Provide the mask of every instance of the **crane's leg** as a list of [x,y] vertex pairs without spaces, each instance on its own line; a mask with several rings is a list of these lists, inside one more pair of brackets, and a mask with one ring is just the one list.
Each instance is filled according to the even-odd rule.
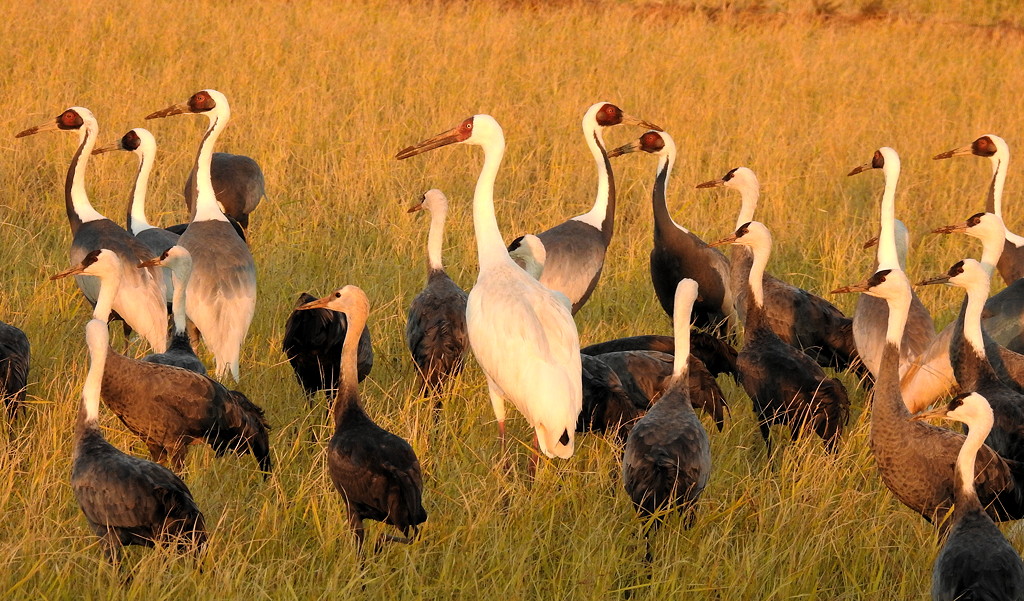
[[533,439],[533,448],[529,460],[529,475],[531,479],[535,478],[540,455],[538,434],[535,431]]
[[504,399],[500,389],[488,375],[487,377],[488,389],[493,411],[497,420],[502,451],[505,451],[505,421],[506,415]]
[[350,504],[347,508],[348,520],[356,539],[357,550],[357,554],[361,553],[362,546],[364,539],[365,533],[362,519],[352,506]]

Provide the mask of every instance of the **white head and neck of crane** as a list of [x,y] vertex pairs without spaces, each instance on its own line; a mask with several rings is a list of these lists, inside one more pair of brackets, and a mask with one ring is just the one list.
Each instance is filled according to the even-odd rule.
[[427,249],[429,269],[433,271],[443,271],[442,255],[443,237],[448,205],[448,200],[441,190],[432,189],[424,193],[421,199],[406,212],[411,213],[427,209],[432,217],[429,228]]
[[991,273],[984,265],[973,259],[965,259],[954,264],[944,275],[922,281],[919,285],[948,284],[965,289],[967,299],[962,326],[965,340],[979,357],[985,358],[984,339],[981,322],[985,303],[988,298],[991,287]]
[[968,426],[968,431],[957,457],[954,475],[956,513],[971,510],[982,510],[977,495],[975,485],[976,457],[994,425],[994,414],[987,398],[976,392],[957,394],[947,405],[915,415],[913,420],[923,420],[931,418],[938,418],[962,422]]
[[673,221],[667,207],[667,185],[676,156],[677,150],[672,137],[666,132],[652,129],[641,135],[638,141],[618,147],[609,153],[609,157],[615,157],[625,154],[640,151],[655,155],[659,158],[656,171],[656,178],[652,191],[652,205],[656,231],[660,228],[668,229],[674,227],[688,234],[688,229]]
[[1003,220],[999,216],[992,213],[976,213],[961,223],[936,228],[933,232],[945,234],[954,233],[963,233],[981,240],[983,247],[983,251],[980,263],[990,277],[994,272],[1004,249],[1004,242],[1006,234],[1006,230]]
[[674,300],[674,314],[673,323],[676,352],[674,358],[672,382],[679,382],[683,386],[688,386],[688,364],[690,352],[690,318],[693,306],[698,294],[698,284],[694,279],[684,278],[677,285]]
[[212,181],[211,169],[214,146],[220,134],[226,126],[231,116],[230,107],[225,95],[213,89],[205,89],[193,94],[187,102],[174,105],[148,115],[145,119],[161,118],[185,113],[206,115],[210,121],[199,148],[194,168],[196,175],[195,180],[197,189],[196,211],[192,221],[208,221],[213,220],[228,221],[217,201]]
[[99,408],[103,374],[109,346],[108,322],[94,318],[87,323],[85,328],[87,345],[89,352],[89,368],[82,391],[82,403],[79,414],[76,430],[80,438],[85,430],[98,427]]
[[75,106],[67,109],[53,120],[15,134],[18,138],[46,131],[73,131],[79,134],[80,144],[69,166],[66,177],[65,190],[66,211],[73,235],[83,223],[105,219],[103,215],[99,214],[91,205],[85,187],[85,174],[87,165],[98,136],[98,123],[91,111],[85,108]]
[[912,298],[910,283],[905,273],[898,266],[895,268],[879,269],[867,280],[859,284],[839,288],[831,292],[834,294],[859,292],[883,299],[887,302],[889,311],[886,334],[886,343],[895,347],[897,357],[901,344],[904,331],[908,316]]
[[131,193],[127,219],[128,229],[134,236],[147,229],[156,229],[148,221],[146,217],[145,204],[147,193],[148,181],[153,168],[157,149],[155,137],[147,130],[143,128],[134,128],[126,133],[116,142],[93,150],[92,154],[100,154],[113,151],[128,151],[133,153],[139,158],[139,166],[136,178]]
[[697,189],[704,189],[724,187],[738,190],[741,196],[741,207],[735,225],[737,229],[744,224],[753,221],[755,212],[759,201],[760,191],[760,185],[757,176],[751,169],[742,166],[731,169],[720,179],[707,181],[697,185]]
[[735,230],[733,235],[713,243],[709,246],[717,246],[725,244],[731,244],[749,248],[753,256],[753,260],[748,278],[748,283],[751,293],[749,302],[753,302],[754,306],[759,309],[764,309],[763,277],[772,250],[772,237],[767,227],[759,222],[753,221],[743,224]]
[[901,166],[899,157],[895,150],[889,147],[881,147],[875,151],[871,161],[853,169],[848,175],[852,176],[871,169],[882,169],[884,177],[884,188],[882,196],[880,214],[880,230],[878,238],[877,261],[879,270],[886,269],[901,269],[901,265],[905,262],[905,248],[902,261],[898,248],[895,227],[895,195]]
[[527,234],[514,239],[508,248],[508,253],[530,276],[539,281],[542,276],[546,260],[546,249],[541,241],[536,235]]
[[117,294],[122,277],[121,261],[115,252],[108,249],[96,249],[87,254],[80,264],[50,277],[51,281],[73,275],[82,275],[99,277],[100,283],[100,289],[92,315],[94,319],[100,320],[105,323],[109,320],[112,309],[112,303]]
[[142,268],[158,266],[169,269],[171,273],[173,286],[172,313],[175,334],[185,334],[187,325],[186,306],[186,290],[191,276],[193,260],[191,255],[187,249],[176,244],[163,252],[161,256],[140,263],[137,268]]

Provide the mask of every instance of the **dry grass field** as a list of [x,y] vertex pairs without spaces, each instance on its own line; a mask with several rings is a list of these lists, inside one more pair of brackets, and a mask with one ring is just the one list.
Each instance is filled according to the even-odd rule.
[[[579,120],[588,105],[604,99],[667,128],[680,148],[668,195],[675,220],[710,240],[730,233],[739,196],[692,189],[740,164],[756,170],[764,186],[758,216],[775,234],[771,272],[819,294],[867,276],[874,257],[859,244],[876,233],[881,174],[845,177],[880,145],[894,146],[904,159],[896,212],[916,234],[908,271],[915,282],[981,250],[975,241],[924,234],[982,209],[989,164],[976,158],[934,163],[929,157],[988,133],[999,133],[1014,147],[1024,139],[1024,22],[1016,2],[881,0],[629,2],[251,2],[42,1],[0,7],[0,223],[0,318],[27,331],[33,347],[29,405],[0,438],[0,599],[562,599],[867,600],[926,599],[936,546],[932,527],[898,503],[880,483],[869,451],[863,393],[844,373],[856,410],[835,457],[810,436],[768,461],[747,398],[731,380],[723,379],[733,411],[722,433],[711,432],[714,470],[691,531],[672,519],[653,540],[654,563],[644,564],[641,528],[619,479],[620,447],[609,437],[583,435],[569,461],[542,461],[535,482],[525,475],[530,433],[523,419],[510,410],[516,473],[504,474],[483,376],[472,363],[444,397],[443,418],[434,423],[431,400],[420,399],[403,339],[405,308],[424,283],[427,220],[404,212],[427,188],[441,187],[452,201],[444,257],[450,275],[468,289],[477,269],[469,203],[481,159],[479,149],[451,148],[399,163],[394,152],[479,112],[493,114],[505,128],[508,150],[497,184],[497,214],[505,239],[546,228],[590,208],[595,190],[594,168],[580,134]],[[264,483],[250,457],[215,459],[206,447],[191,451],[185,477],[212,530],[200,567],[173,553],[132,548],[121,574],[109,567],[68,486],[74,421],[87,363],[83,332],[89,309],[71,282],[46,279],[68,266],[69,233],[61,186],[78,137],[52,133],[15,140],[13,134],[78,104],[97,114],[103,144],[139,125],[152,129],[161,146],[149,200],[151,220],[166,226],[186,219],[180,193],[206,120],[184,117],[144,123],[142,117],[209,86],[229,97],[234,115],[218,149],[253,156],[266,173],[269,198],[252,217],[251,243],[258,270],[259,302],[242,357],[242,390],[268,411],[276,472]],[[423,463],[428,520],[420,541],[357,556],[339,496],[327,476],[322,442],[329,435],[324,405],[307,406],[280,349],[284,322],[299,291],[321,294],[346,283],[361,285],[371,298],[376,364],[362,388],[366,409],[379,423],[409,440]],[[620,193],[617,229],[600,286],[576,320],[584,344],[622,335],[671,332],[648,281],[654,158],[630,154],[613,163]],[[136,160],[125,152],[92,159],[87,184],[95,208],[121,222]],[[1022,228],[1019,169],[1012,164],[1004,202],[1010,229]],[[960,294],[928,288],[921,297],[944,325]],[[106,435],[118,447],[144,456],[144,450],[105,409]],[[610,147],[631,141],[641,131],[618,127],[606,135]],[[1020,550],[1024,533],[1010,525],[1007,537]],[[855,298],[837,298],[837,305],[851,312]]]

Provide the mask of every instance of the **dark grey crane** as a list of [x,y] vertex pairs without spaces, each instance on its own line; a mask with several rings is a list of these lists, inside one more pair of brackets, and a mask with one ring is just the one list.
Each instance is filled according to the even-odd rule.
[[[217,152],[212,154],[211,175],[216,199],[223,212],[243,229],[247,230],[249,223],[249,215],[255,210],[262,199],[266,197],[264,176],[257,162],[248,156]],[[196,212],[198,189],[196,182],[196,170],[193,168],[185,184],[184,195],[185,202],[192,216]],[[240,234],[244,240],[245,234]]]
[[92,529],[100,539],[108,558],[115,563],[119,560],[122,547],[128,545],[154,546],[155,542],[174,542],[180,550],[201,551],[208,539],[204,518],[186,484],[171,471],[155,463],[125,454],[105,440],[98,422],[101,387],[109,348],[109,337],[106,321],[93,319],[86,325],[86,336],[90,357],[90,366],[83,390],[82,401],[76,423],[71,485],[76,499]]
[[593,208],[588,212],[568,220],[537,235],[544,244],[548,255],[547,266],[540,282],[548,288],[565,294],[571,301],[573,315],[586,303],[598,283],[603,266],[607,249],[613,236],[616,201],[614,178],[603,138],[604,129],[623,124],[659,129],[656,125],[624,113],[619,107],[607,102],[597,102],[587,110],[582,121],[584,137],[594,159],[598,173],[598,189]]
[[[763,279],[765,294],[765,319],[775,334],[785,342],[805,352],[822,366],[842,370],[857,365],[856,343],[853,337],[853,321],[828,301],[807,291],[791,285],[765,272]],[[741,196],[741,207],[736,224],[737,229],[752,220],[760,197],[760,184],[753,171],[745,167],[736,167],[720,179],[703,182],[695,187],[703,189],[724,187],[738,190]],[[734,306],[741,321],[745,320],[746,302],[745,293],[754,255],[748,248],[734,245],[731,252],[729,280]]]
[[174,105],[148,115],[146,119],[161,118],[185,113],[208,116],[209,125],[201,141],[194,168],[197,188],[196,209],[189,225],[181,236],[178,243],[189,251],[193,258],[193,269],[187,292],[187,314],[201,333],[204,341],[215,357],[217,378],[230,372],[235,381],[239,381],[239,367],[241,347],[255,312],[256,298],[256,270],[252,255],[244,240],[239,237],[217,203],[211,173],[213,147],[230,118],[230,109],[226,96],[215,90],[207,89],[194,93],[187,102]]
[[[980,137],[968,145],[941,153],[932,158],[938,160],[961,156],[977,156],[990,159],[992,167],[992,177],[987,192],[985,211],[996,215],[1002,218],[1002,197],[1010,155],[1008,144],[1000,137],[993,134],[988,134]],[[1024,238],[1007,230],[1004,234],[1003,249],[996,268],[1008,286],[1024,276]]]
[[783,341],[773,330],[766,316],[766,293],[762,284],[763,276],[772,248],[772,237],[765,225],[755,221],[740,226],[733,235],[713,244],[741,244],[752,248],[753,260],[747,283],[747,303],[744,330],[745,342],[737,357],[737,365],[742,385],[753,403],[761,434],[770,454],[770,425],[787,424],[795,441],[806,425],[822,438],[827,449],[834,451],[849,417],[849,400],[845,387],[836,378],[827,378],[820,366],[806,354]]
[[[122,356],[108,347],[102,378],[102,399],[128,428],[146,444],[155,461],[169,460],[173,468],[181,471],[190,444],[201,441],[207,442],[219,456],[228,451],[252,453],[266,479],[272,467],[269,451],[269,428],[262,410],[240,392],[226,389],[223,385],[207,377],[181,368],[142,361]],[[79,264],[51,277],[57,279],[78,274],[94,275],[101,280],[100,294],[93,312],[93,318],[105,321],[109,316],[111,301],[116,295],[121,273],[120,259],[112,251],[102,249],[91,253]]]
[[692,279],[683,279],[678,283],[673,312],[677,345],[672,380],[664,396],[632,428],[627,439],[623,456],[623,484],[639,515],[645,520],[655,517],[652,525],[660,524],[668,510],[677,510],[686,514],[685,523],[689,528],[695,517],[695,506],[708,482],[712,466],[709,439],[690,402],[687,371],[690,323],[689,314],[698,294],[698,284]]
[[968,426],[968,433],[957,456],[952,481],[955,501],[949,533],[933,565],[931,592],[933,601],[975,600],[980,601],[1024,601],[1024,563],[983,508],[975,487],[975,474],[979,451],[983,446],[994,421],[993,411],[983,396],[977,393],[966,393],[953,398],[948,405],[919,415],[915,419],[938,417],[962,422]]
[[[716,377],[724,372],[736,379],[736,349],[721,339],[703,331],[691,331],[691,345],[690,354],[700,360],[711,375]],[[581,349],[581,353],[594,356],[608,353],[624,351],[654,351],[675,355],[674,337],[661,335],[640,335],[620,338],[589,345]]]
[[[78,264],[92,251],[104,248],[116,253],[122,260],[122,285],[112,304],[113,311],[128,325],[148,341],[155,353],[166,350],[167,308],[162,274],[154,268],[139,270],[134,267],[139,262],[153,258],[152,252],[128,232],[96,211],[90,203],[85,187],[85,177],[87,165],[98,136],[98,124],[91,111],[82,107],[71,107],[52,120],[18,133],[15,137],[22,137],[46,131],[78,132],[80,140],[79,146],[69,166],[65,183],[65,204],[73,238],[69,251],[71,264]],[[95,305],[99,292],[99,283],[92,277],[78,277],[75,281],[89,302]]]
[[[953,472],[955,461],[964,441],[964,435],[914,420],[900,394],[899,359],[904,327],[911,300],[910,284],[902,269],[880,270],[861,283],[836,289],[834,293],[865,293],[885,299],[889,306],[889,316],[880,372],[875,384],[869,436],[869,443],[883,483],[906,506],[934,524],[940,525],[954,504],[954,489],[949,475]],[[975,478],[981,500],[993,518],[998,520],[1019,519],[1024,513],[1020,483],[1024,483],[1024,464],[1005,460],[986,445],[978,451],[979,472]]]
[[23,330],[0,321],[0,391],[9,420],[14,421],[26,397],[29,370],[30,366],[30,343]]
[[697,328],[708,329],[721,338],[733,332],[738,322],[733,300],[733,293],[729,284],[729,261],[719,250],[709,247],[702,239],[674,221],[669,213],[666,202],[667,185],[676,156],[676,146],[668,133],[651,130],[641,135],[638,141],[615,149],[608,154],[613,157],[639,150],[659,157],[652,193],[652,205],[654,217],[654,242],[650,257],[650,271],[654,290],[664,311],[672,318],[676,285],[684,278],[692,278],[698,283],[701,293],[694,306],[692,318]]
[[169,336],[168,349],[163,353],[151,354],[144,357],[143,361],[179,367],[203,375],[207,375],[206,368],[193,349],[187,327],[186,304],[186,290],[192,269],[192,261],[190,253],[182,246],[174,245],[163,251],[157,258],[138,264],[139,269],[158,265],[172,274],[171,285],[173,291],[172,306],[172,315],[173,323]]
[[[881,147],[874,152],[872,160],[851,170],[848,177],[874,169],[881,169],[884,176],[884,190],[881,198],[880,219],[875,271],[897,267],[905,271],[907,246],[905,225],[895,219],[895,196],[901,165],[899,156],[895,150],[889,147]],[[888,306],[884,300],[862,293],[858,297],[853,318],[853,334],[859,357],[873,377],[877,377],[881,356],[885,343],[885,334],[888,318]],[[924,353],[936,334],[932,317],[914,292],[901,346],[901,373],[907,369],[915,358]],[[898,224],[902,227],[902,236],[897,236]]]
[[349,324],[342,352],[342,371],[337,398],[332,409],[335,429],[328,447],[328,467],[334,485],[345,500],[349,522],[360,548],[364,538],[363,519],[371,519],[392,525],[399,529],[405,538],[403,542],[412,542],[418,535],[419,525],[426,521],[427,515],[422,505],[422,472],[417,456],[407,441],[377,426],[364,410],[357,381],[357,333],[364,330],[370,307],[368,298],[359,287],[348,285],[325,297],[302,306],[304,310],[322,308],[345,313]]
[[[467,293],[456,284],[445,272],[442,261],[442,250],[444,227],[448,204],[447,198],[440,190],[431,189],[422,196],[421,200],[409,209],[410,213],[426,209],[431,215],[427,249],[428,259],[427,283],[423,289],[413,300],[408,310],[405,333],[406,342],[421,379],[423,392],[439,392],[444,383],[461,372],[469,342],[466,320]],[[440,399],[436,405],[440,409]]]

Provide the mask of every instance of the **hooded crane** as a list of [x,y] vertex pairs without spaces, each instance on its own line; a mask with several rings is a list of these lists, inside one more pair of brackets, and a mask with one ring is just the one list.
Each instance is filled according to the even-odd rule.
[[966,259],[953,265],[945,275],[923,281],[921,285],[946,283],[966,289],[967,297],[962,305],[950,346],[950,357],[957,383],[962,391],[976,392],[985,397],[995,415],[995,421],[986,443],[1003,458],[1024,462],[1024,396],[1018,391],[1019,385],[1011,380],[1012,389],[1000,378],[988,359],[986,351],[991,349],[994,360],[999,360],[999,355],[994,342],[986,336],[982,327],[981,317],[990,284],[989,276],[976,260]]
[[[865,282],[836,289],[833,293],[866,293],[886,300],[889,306],[885,348],[883,352],[879,375],[874,387],[874,401],[870,415],[869,444],[883,483],[901,502],[933,524],[940,525],[954,504],[954,488],[948,474],[952,473],[957,456],[964,442],[962,434],[913,420],[900,394],[899,365],[900,347],[911,300],[910,284],[902,270],[896,268],[877,271]],[[981,501],[994,519],[1019,519],[1024,513],[1020,483],[1024,483],[1024,466],[1018,462],[1008,462],[986,445],[978,451],[978,473],[975,479]]]
[[[16,138],[53,130],[79,132],[80,144],[69,166],[65,184],[65,204],[73,238],[69,251],[71,264],[79,264],[91,252],[102,248],[109,249],[120,257],[123,271],[121,279],[122,285],[112,304],[112,309],[129,326],[146,339],[155,353],[166,350],[167,310],[163,275],[154,268],[139,270],[134,267],[139,262],[153,258],[152,252],[129,233],[96,211],[89,202],[85,187],[86,168],[98,135],[98,123],[90,110],[80,107],[70,107],[53,120],[17,133]],[[77,277],[76,282],[90,304],[96,304],[99,293],[99,283],[92,277]]]
[[363,519],[371,519],[393,525],[407,538],[402,542],[411,542],[418,534],[419,525],[428,519],[421,502],[423,484],[420,463],[411,446],[403,439],[381,428],[366,414],[361,401],[357,378],[357,332],[364,331],[370,307],[368,298],[360,288],[350,285],[337,290],[328,296],[301,306],[299,310],[322,309],[346,313],[348,323],[342,352],[341,375],[338,392],[332,410],[335,429],[328,448],[328,465],[331,478],[336,488],[345,500],[349,522],[360,549],[364,538]]
[[71,484],[76,499],[92,529],[100,539],[108,558],[115,563],[119,560],[122,547],[128,545],[154,546],[155,541],[175,543],[179,550],[201,550],[208,539],[204,518],[186,484],[168,469],[152,462],[125,454],[105,440],[98,422],[101,387],[109,346],[109,335],[105,320],[91,319],[85,327],[90,360],[76,424]]
[[968,433],[958,453],[952,477],[955,503],[950,522],[950,531],[933,565],[931,593],[933,601],[949,601],[969,599],[997,601],[1024,601],[1024,563],[982,507],[975,486],[975,476],[978,454],[994,422],[993,412],[985,397],[977,393],[968,393],[957,396],[946,406],[915,416],[916,420],[935,417],[962,422],[968,426]]
[[469,341],[466,323],[466,308],[468,295],[445,272],[442,262],[443,235],[448,203],[447,199],[441,190],[431,189],[422,196],[421,200],[409,209],[409,213],[427,209],[431,216],[427,247],[428,261],[428,273],[426,286],[413,300],[408,310],[405,334],[407,344],[422,381],[422,391],[439,392],[444,383],[461,372],[465,353],[469,345]]
[[[996,215],[1002,218],[1002,197],[1010,155],[1008,144],[1001,137],[991,134],[987,134],[980,137],[969,145],[944,152],[932,157],[936,160],[946,159],[958,156],[977,156],[990,159],[992,167],[992,177],[987,194],[985,211]],[[1007,286],[1024,276],[1024,238],[1007,230],[1004,234],[1004,246],[997,267]]]
[[218,378],[230,372],[235,381],[239,381],[239,366],[241,347],[255,312],[256,296],[256,271],[253,258],[245,241],[239,238],[217,203],[211,175],[213,147],[230,118],[230,109],[226,96],[215,90],[208,89],[195,92],[186,103],[174,105],[148,115],[146,119],[161,118],[184,113],[207,115],[210,123],[201,142],[194,167],[197,186],[196,209],[190,224],[177,242],[192,254],[193,270],[187,292],[187,314],[201,333],[206,344],[213,352],[216,363],[215,373]]
[[[769,326],[780,339],[811,356],[821,366],[842,370],[856,364],[856,347],[853,335],[853,322],[836,307],[824,299],[780,280],[767,273],[763,277],[765,319]],[[754,172],[747,167],[738,167],[729,171],[721,179],[704,182],[696,186],[699,190],[723,187],[737,190],[741,196],[741,206],[735,229],[753,220],[760,194],[760,184]],[[744,246],[734,245],[731,251],[729,280],[735,308],[741,321],[745,320],[747,282],[753,261],[752,251]]]
[[[154,460],[161,462],[168,458],[174,470],[181,471],[190,444],[205,440],[220,455],[228,451],[252,453],[266,477],[271,469],[268,429],[262,410],[239,392],[230,390],[208,377],[177,367],[141,361],[122,356],[108,347],[102,378],[102,396],[107,405],[135,435],[146,444]],[[93,318],[105,321],[109,315],[112,299],[117,295],[122,269],[119,257],[110,250],[102,249],[91,253],[78,265],[51,277],[57,279],[77,274],[96,275],[101,283],[99,297],[93,312]]]
[[697,281],[701,294],[693,307],[693,322],[699,329],[711,329],[720,338],[734,331],[738,321],[733,302],[733,293],[729,283],[729,261],[719,250],[709,247],[702,239],[674,221],[668,211],[666,203],[667,185],[676,156],[676,145],[667,133],[652,130],[644,133],[637,142],[614,149],[608,156],[614,157],[637,151],[647,152],[659,157],[652,194],[652,205],[654,216],[654,242],[650,257],[650,271],[654,290],[664,311],[672,318],[676,285],[684,277]]
[[192,261],[190,253],[183,246],[173,245],[161,253],[159,257],[139,264],[138,268],[157,266],[162,267],[172,275],[172,287],[173,291],[172,308],[173,323],[169,338],[168,349],[163,353],[147,355],[142,361],[179,367],[203,375],[207,375],[206,367],[195,353],[187,330],[186,305],[186,290],[192,269]]
[[753,262],[748,276],[746,318],[744,329],[745,342],[737,358],[737,366],[743,388],[752,400],[761,433],[770,454],[770,425],[787,424],[795,441],[806,424],[824,440],[827,449],[834,451],[849,417],[849,401],[846,390],[839,380],[826,377],[820,366],[804,353],[782,341],[771,328],[766,318],[763,276],[772,248],[772,239],[767,227],[756,221],[741,225],[733,235],[713,244],[740,244],[750,247],[753,252]]
[[[871,161],[851,170],[848,177],[873,169],[881,169],[884,176],[884,189],[881,200],[880,223],[875,271],[897,267],[905,271],[906,257],[906,246],[901,256],[896,231],[895,206],[895,192],[900,173],[900,160],[896,151],[888,147],[881,147],[875,151]],[[884,300],[865,294],[858,295],[853,321],[853,334],[859,356],[873,377],[877,378],[881,356],[885,343],[885,334],[888,318],[888,306]],[[912,360],[926,350],[935,335],[934,323],[929,313],[914,292],[901,346],[901,374],[907,368]]]
[[[703,363],[711,375],[715,377],[725,372],[736,379],[736,349],[724,341],[705,332],[691,331],[691,346],[690,353]],[[620,338],[592,344],[582,348],[581,353],[594,356],[614,352],[639,350],[660,352],[675,355],[674,337],[661,335],[640,335]]]
[[0,321],[0,391],[9,421],[13,421],[26,398],[28,378],[30,363],[30,343],[23,330]]
[[623,456],[623,484],[641,518],[647,520],[657,515],[656,526],[670,508],[686,513],[686,526],[692,525],[695,517],[695,506],[708,481],[711,470],[711,455],[708,437],[690,402],[687,373],[689,333],[689,313],[698,293],[698,284],[689,278],[678,282],[674,311],[674,325],[678,351],[674,359],[673,376],[664,396],[632,428],[627,439]]
[[509,255],[502,241],[494,210],[494,182],[504,154],[505,142],[502,128],[492,116],[480,114],[466,119],[457,127],[400,151],[396,156],[399,160],[454,143],[463,143],[482,146],[484,153],[484,163],[474,192],[473,215],[480,269],[477,281],[469,295],[467,310],[467,325],[473,354],[487,377],[489,393],[503,445],[505,436],[505,400],[511,400],[535,430],[535,444],[546,456],[571,457],[574,450],[574,430],[582,405],[582,382],[578,335],[571,313],[559,298],[565,296],[549,290],[520,268]]

